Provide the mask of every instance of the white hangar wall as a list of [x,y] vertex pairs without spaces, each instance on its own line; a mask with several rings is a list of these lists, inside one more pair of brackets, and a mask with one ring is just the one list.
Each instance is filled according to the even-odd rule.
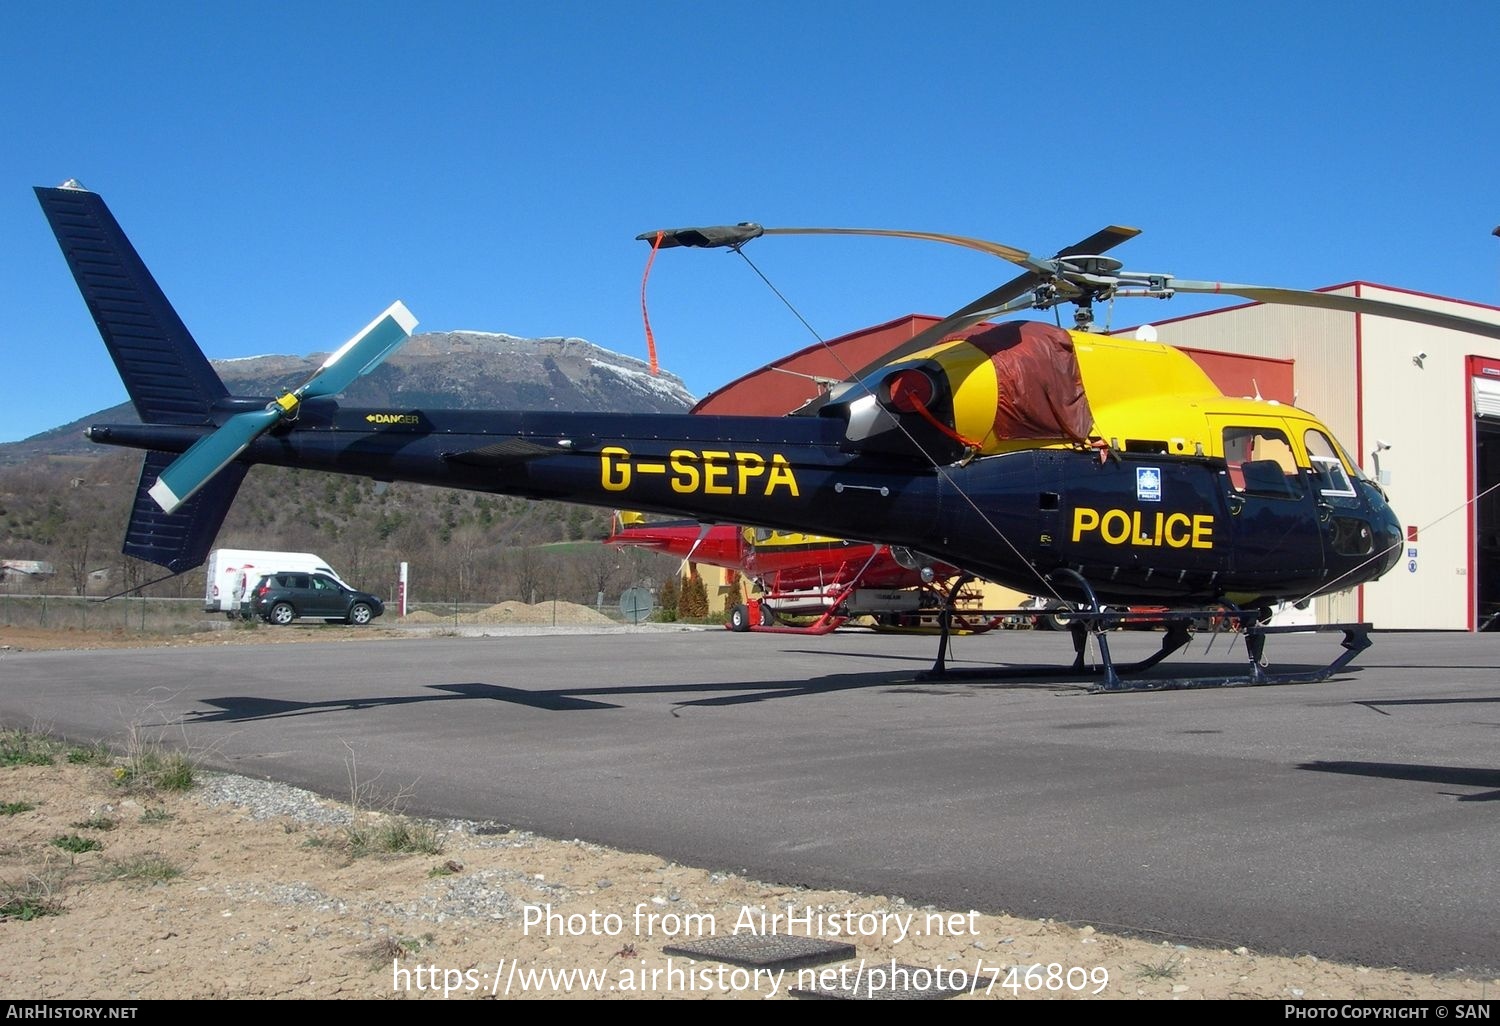
[[[1387,318],[1294,307],[1254,304],[1155,323],[1159,340],[1172,344],[1293,360],[1297,405],[1322,419],[1369,477],[1379,476],[1402,523],[1417,529],[1417,540],[1402,552],[1401,562],[1377,583],[1318,599],[1315,609],[1321,623],[1363,619],[1387,629],[1474,629],[1482,612],[1475,596],[1479,559],[1474,507],[1469,503],[1475,475],[1475,438],[1470,357],[1500,358],[1500,339]],[[1325,291],[1450,312],[1500,324],[1500,309],[1365,283],[1354,283]]]

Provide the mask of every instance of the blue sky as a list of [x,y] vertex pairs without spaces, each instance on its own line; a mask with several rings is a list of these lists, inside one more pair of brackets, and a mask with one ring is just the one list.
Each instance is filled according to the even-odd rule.
[[[1500,6],[1491,2],[1062,5],[947,2],[495,3],[11,3],[0,17],[0,94],[6,98],[0,161],[0,299],[7,314],[0,441],[18,440],[125,398],[29,187],[77,178],[104,197],[211,358],[330,349],[399,297],[429,330],[479,329],[529,336],[570,335],[644,358],[638,289],[648,248],[633,236],[651,228],[732,222],[906,228],[981,236],[1047,254],[1111,222],[1139,226],[1145,234],[1115,252],[1133,268],[1204,278],[1312,288],[1355,279],[1500,304],[1500,120]],[[912,312],[947,313],[1013,274],[988,256],[913,241],[783,238],[759,240],[746,251],[824,337]],[[699,394],[813,340],[738,258],[720,251],[675,251],[657,259],[648,297],[662,363]],[[1222,305],[1184,297],[1165,307],[1136,300],[1115,322],[1135,323]]]

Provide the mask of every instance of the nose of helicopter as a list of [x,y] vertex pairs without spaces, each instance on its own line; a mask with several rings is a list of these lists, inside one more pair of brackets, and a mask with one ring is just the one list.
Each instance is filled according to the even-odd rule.
[[1405,536],[1401,522],[1379,488],[1367,485],[1367,498],[1371,511],[1371,528],[1374,534],[1374,550],[1378,555],[1378,577],[1393,568],[1403,557],[1405,552]]

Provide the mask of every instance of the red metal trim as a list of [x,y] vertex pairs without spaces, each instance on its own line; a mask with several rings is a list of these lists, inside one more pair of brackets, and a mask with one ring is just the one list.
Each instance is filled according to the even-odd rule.
[[[1465,394],[1466,476],[1466,496],[1476,495],[1476,472],[1477,450],[1473,403],[1473,379],[1480,370],[1477,357],[1471,355],[1466,358],[1464,385]],[[1477,571],[1475,553],[1477,532],[1475,523],[1478,515],[1478,504],[1474,503],[1467,519],[1467,557],[1466,562],[1468,579],[1467,598],[1467,629],[1471,632],[1475,631],[1477,624]]]
[[[1356,424],[1356,450],[1360,461],[1364,461],[1365,445],[1363,357],[1362,314],[1354,313],[1354,341]],[[1365,585],[1361,584],[1356,588],[1357,607],[1356,620],[1364,622],[1366,618],[1365,609]],[[1355,297],[1360,298],[1360,282],[1353,282]]]
[[[1371,282],[1353,282],[1354,286],[1364,285],[1377,289],[1394,292],[1417,297],[1456,303],[1478,309],[1493,311],[1500,311],[1500,307],[1476,301],[1453,297],[1400,287],[1380,284]],[[1316,291],[1329,291],[1332,289],[1320,289]],[[1335,286],[1334,289],[1348,286]]]

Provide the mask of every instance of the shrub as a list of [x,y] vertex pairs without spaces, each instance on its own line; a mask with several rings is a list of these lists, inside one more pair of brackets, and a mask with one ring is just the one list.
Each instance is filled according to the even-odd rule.
[[705,619],[708,615],[708,598],[705,584],[695,568],[683,585],[678,603],[678,615],[680,619],[691,620]]
[[664,619],[675,620],[678,614],[679,596],[678,580],[675,576],[666,579],[660,587],[659,604]]
[[55,836],[50,843],[55,846],[73,854],[80,854],[85,852],[102,850],[103,846],[99,841],[76,834]]

